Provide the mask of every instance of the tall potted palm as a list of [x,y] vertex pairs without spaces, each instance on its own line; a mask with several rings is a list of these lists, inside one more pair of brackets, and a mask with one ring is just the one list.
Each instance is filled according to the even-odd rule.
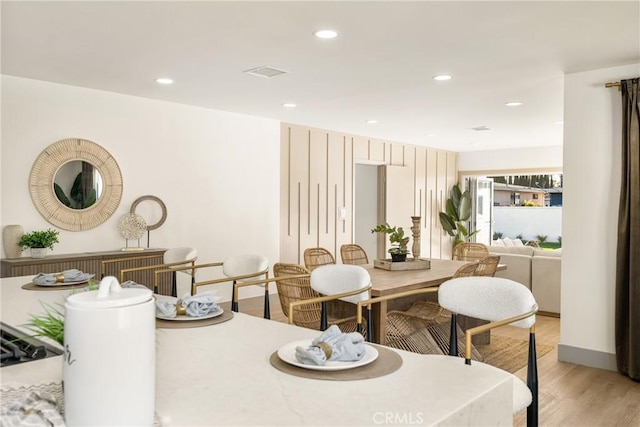
[[469,242],[472,237],[480,231],[478,230],[470,233],[466,225],[471,216],[471,207],[472,203],[470,194],[468,190],[461,191],[459,184],[455,184],[450,191],[450,197],[446,202],[446,211],[439,213],[440,222],[447,234],[455,238],[455,244],[463,242]]

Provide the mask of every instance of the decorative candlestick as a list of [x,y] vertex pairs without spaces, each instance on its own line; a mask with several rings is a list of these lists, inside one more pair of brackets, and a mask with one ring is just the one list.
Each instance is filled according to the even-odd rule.
[[413,242],[412,251],[414,259],[419,259],[421,250],[421,241],[420,236],[421,232],[420,227],[421,216],[412,216],[412,225],[411,229],[413,238]]

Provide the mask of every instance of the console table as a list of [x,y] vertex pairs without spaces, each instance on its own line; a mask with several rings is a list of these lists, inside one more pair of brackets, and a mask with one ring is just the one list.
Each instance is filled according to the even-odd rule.
[[[10,277],[34,275],[41,273],[55,273],[70,269],[78,269],[86,273],[95,274],[96,279],[101,278],[101,266],[103,261],[118,259],[124,259],[120,262],[106,263],[106,275],[111,275],[119,277],[119,272],[123,269],[155,265],[162,263],[163,255],[166,249],[158,248],[135,251],[119,251],[89,252],[72,254],[50,255],[41,259],[36,259],[28,257],[5,259],[0,260],[1,266],[0,277]],[[125,279],[137,282],[153,288],[154,273],[152,269],[130,273]],[[171,274],[162,274],[159,278],[159,294],[171,294]]]

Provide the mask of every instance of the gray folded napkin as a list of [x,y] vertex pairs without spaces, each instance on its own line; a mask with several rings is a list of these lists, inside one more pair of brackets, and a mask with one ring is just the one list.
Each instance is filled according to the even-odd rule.
[[57,275],[62,274],[64,278],[63,282],[78,282],[84,280],[88,280],[89,276],[81,271],[76,269],[69,269],[71,270],[66,270],[61,273],[54,273],[50,274],[44,273],[40,273],[35,276],[32,283],[39,285],[50,284],[55,284],[57,281]]
[[[193,296],[186,294],[182,299],[177,301],[180,305],[186,309],[186,315],[192,317],[203,317],[220,309],[219,305],[215,303],[216,298],[213,292],[204,292]],[[164,300],[156,300],[156,312],[166,318],[173,318],[177,316],[177,308],[175,302]]]
[[219,306],[215,302],[215,295],[211,292],[204,292],[193,296],[187,295],[182,298],[182,306],[186,308],[186,315],[193,317],[199,317],[204,316],[219,310]]
[[124,288],[135,288],[148,289],[147,287],[141,284],[139,284],[131,280],[129,280],[122,283],[121,282],[121,287]]
[[327,361],[358,361],[365,355],[365,347],[364,338],[361,334],[356,332],[348,333],[342,333],[336,325],[332,325],[318,337],[314,339],[309,347],[305,348],[301,346],[296,347],[295,357],[299,362],[304,364],[321,366],[325,365]]
[[156,300],[155,305],[156,303],[156,313],[166,318],[172,318],[176,317],[177,313],[177,309],[176,304],[168,301],[162,301]]

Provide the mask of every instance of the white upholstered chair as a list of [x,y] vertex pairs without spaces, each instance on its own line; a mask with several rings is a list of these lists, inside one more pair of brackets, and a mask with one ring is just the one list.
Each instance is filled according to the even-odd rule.
[[265,256],[259,255],[248,254],[228,257],[223,261],[203,264],[194,266],[196,270],[200,268],[222,267],[222,272],[225,277],[216,279],[196,282],[193,283],[191,294],[195,296],[199,287],[228,282],[232,282],[232,294],[231,309],[235,312],[239,311],[238,302],[238,291],[240,287],[249,286],[260,286],[264,288],[264,318],[270,319],[269,292],[269,284],[270,280],[268,280],[269,262]]
[[326,302],[332,299],[336,299],[354,304],[354,316],[358,302],[370,299],[371,280],[368,271],[362,267],[357,265],[329,264],[315,268],[311,273],[310,280],[311,288],[325,297],[319,299],[322,305],[320,330],[324,330],[328,327]]
[[519,283],[508,279],[485,276],[476,277],[464,277],[452,279],[440,285],[438,293],[438,301],[441,306],[452,312],[450,347],[450,355],[457,355],[456,323],[456,314],[460,314],[489,321],[490,323],[467,329],[465,336],[466,349],[465,356],[465,363],[471,366],[471,338],[474,334],[487,331],[493,328],[509,324],[519,327],[529,329],[529,346],[527,380],[526,384],[514,375],[513,414],[527,408],[527,425],[530,427],[538,425],[538,380],[535,341],[535,314],[538,310],[538,306],[530,290],[525,286]]
[[[238,288],[249,282],[263,278],[268,278],[269,262],[265,256],[261,255],[253,255],[249,254],[230,257],[224,260],[222,266],[224,275],[233,280],[232,311],[238,312]],[[270,319],[269,293],[268,282],[259,286],[264,287],[264,318]]]
[[[192,285],[195,281],[195,269],[193,268],[197,259],[197,249],[190,247],[177,247],[166,250],[163,255],[161,263],[139,267],[127,268],[120,269],[119,278],[121,282],[125,281],[127,274],[138,271],[147,270],[153,270],[154,274],[153,289],[155,293],[159,293],[177,296],[177,286],[178,278],[177,273],[179,272],[190,276]],[[171,273],[171,287],[169,291],[159,288],[157,277],[159,273]],[[153,258],[148,256],[140,256],[142,257],[130,258],[112,259],[103,261],[102,266],[102,277],[104,275],[106,263],[121,263],[125,265],[131,260],[136,259]],[[150,286],[150,283],[145,283],[146,286]]]

